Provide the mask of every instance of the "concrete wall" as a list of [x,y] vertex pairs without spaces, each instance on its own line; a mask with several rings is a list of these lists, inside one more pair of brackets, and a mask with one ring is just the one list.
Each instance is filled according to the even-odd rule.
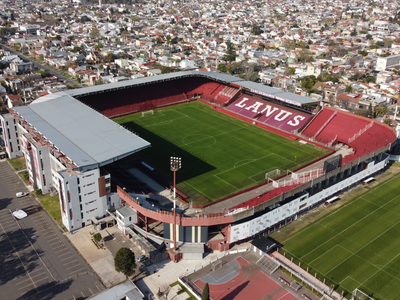
[[367,168],[349,177],[330,186],[311,196],[307,193],[281,206],[277,206],[272,210],[250,221],[245,222],[232,226],[231,225],[230,238],[230,243],[232,243],[255,235],[276,224],[283,221],[289,217],[296,217],[296,214],[311,207],[316,204],[327,199],[333,195],[338,193],[352,185],[360,183],[361,180],[382,169],[387,165],[388,158],[376,164],[372,161],[367,166]]

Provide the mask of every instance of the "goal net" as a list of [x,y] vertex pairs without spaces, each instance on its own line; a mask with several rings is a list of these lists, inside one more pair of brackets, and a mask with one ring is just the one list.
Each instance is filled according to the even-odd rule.
[[217,262],[212,263],[211,268],[213,271],[214,271],[220,268],[221,266],[222,268],[222,261],[220,260],[215,261]]
[[373,300],[375,299],[371,297],[357,288],[352,292],[352,295],[351,300]]
[[265,178],[266,179],[274,179],[280,176],[281,172],[280,169],[276,169],[272,171],[266,173]]
[[154,115],[154,110],[151,110],[147,111],[143,111],[142,113],[142,117],[146,116],[147,115]]

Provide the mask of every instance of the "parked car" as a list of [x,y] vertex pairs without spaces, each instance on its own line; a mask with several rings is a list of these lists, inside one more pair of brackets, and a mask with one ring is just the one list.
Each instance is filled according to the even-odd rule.
[[142,255],[138,257],[137,260],[138,262],[142,262],[148,258],[144,255]]
[[16,195],[17,198],[23,197],[28,195],[28,193],[24,192],[17,192]]

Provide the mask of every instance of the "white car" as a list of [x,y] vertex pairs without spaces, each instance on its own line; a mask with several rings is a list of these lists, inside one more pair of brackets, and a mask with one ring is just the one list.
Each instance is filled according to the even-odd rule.
[[28,193],[24,192],[17,192],[16,195],[17,198],[20,198],[28,195]]
[[17,210],[12,213],[14,217],[18,219],[22,219],[26,217],[27,217],[27,213],[22,210]]

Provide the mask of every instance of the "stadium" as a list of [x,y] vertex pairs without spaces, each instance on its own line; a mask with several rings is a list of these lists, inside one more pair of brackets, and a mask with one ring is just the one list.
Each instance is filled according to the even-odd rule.
[[[383,170],[388,162],[387,152],[396,140],[395,131],[385,124],[317,103],[312,99],[220,73],[189,71],[168,74],[67,91],[42,97],[26,107],[17,107],[1,117],[9,157],[25,155],[31,182],[45,192],[58,191],[64,226],[71,231],[90,224],[101,224],[101,219],[114,219],[122,231],[131,237],[139,235],[167,244],[172,260],[201,258],[205,247],[209,249],[227,250],[233,244],[276,229],[295,220],[304,213]],[[175,193],[179,201],[176,208],[171,196]],[[147,249],[150,256],[155,248],[150,245]]]

